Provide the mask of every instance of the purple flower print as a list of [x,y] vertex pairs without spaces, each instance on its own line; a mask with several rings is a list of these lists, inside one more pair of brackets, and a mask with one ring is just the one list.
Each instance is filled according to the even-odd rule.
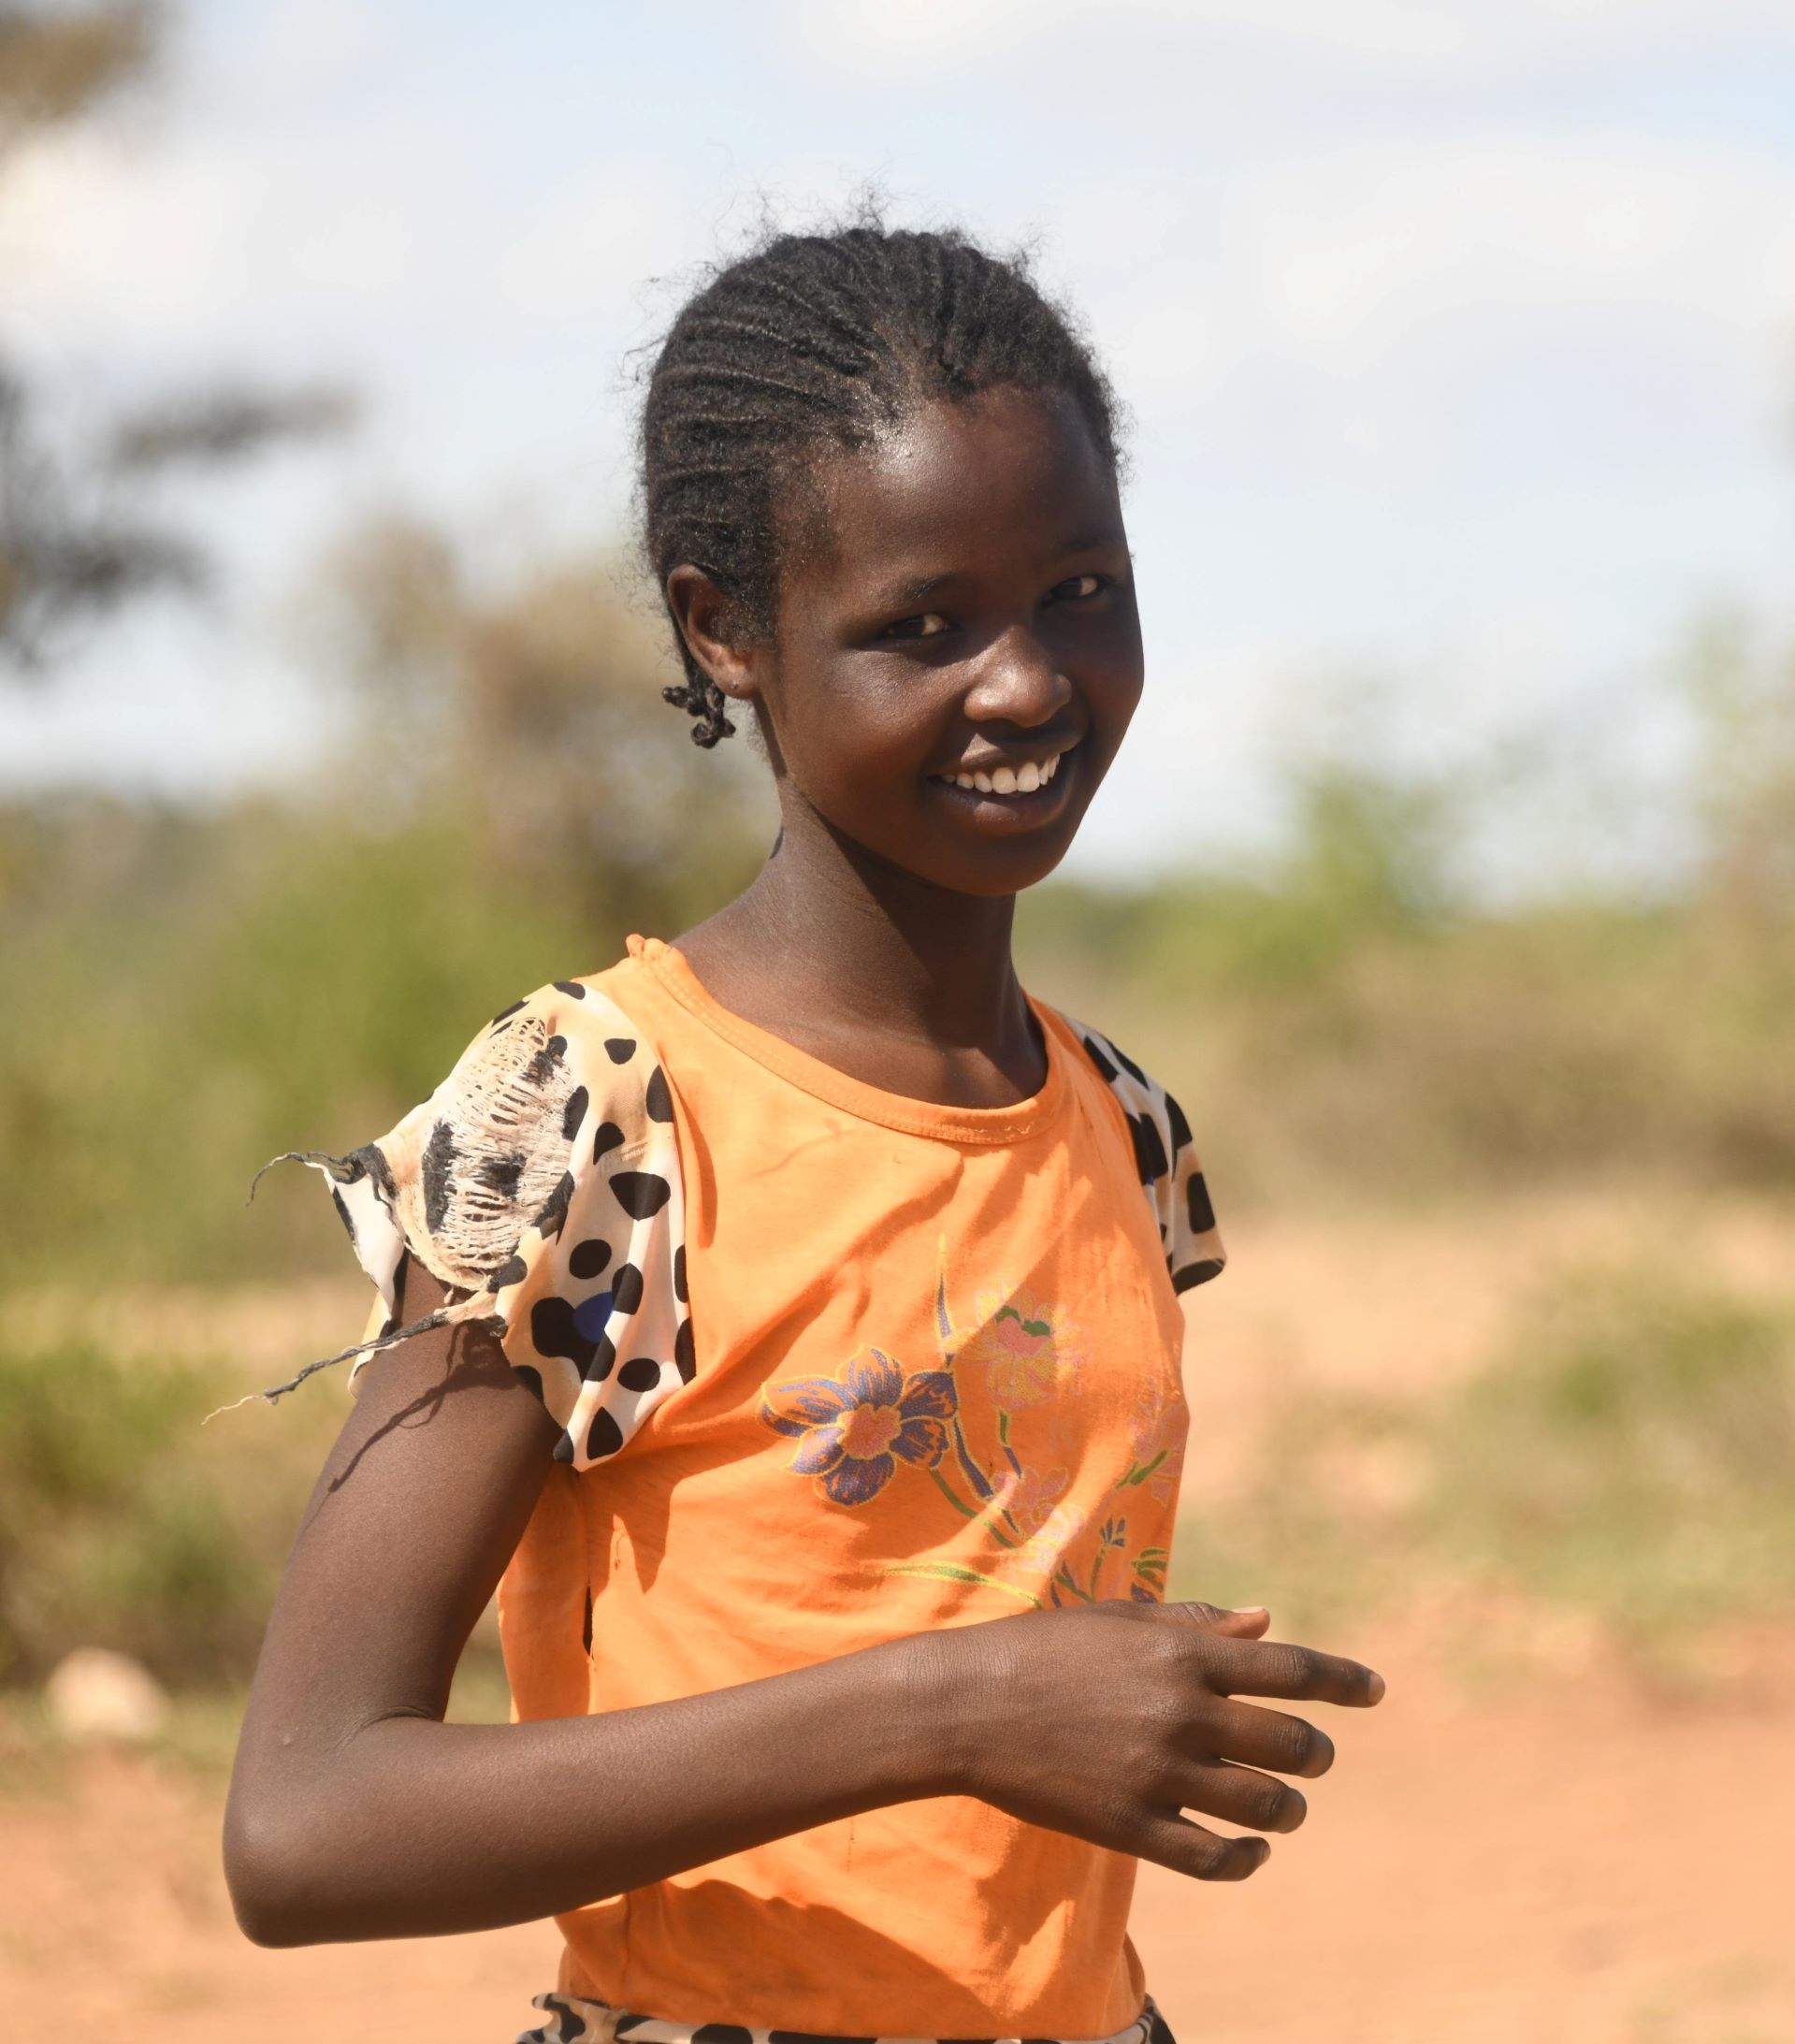
[[919,1468],[934,1469],[949,1445],[946,1425],[958,1409],[952,1374],[942,1370],[905,1375],[900,1364],[874,1347],[860,1349],[833,1378],[814,1376],[764,1386],[759,1416],[773,1429],[801,1442],[788,1466],[795,1473],[813,1477],[819,1492],[834,1502],[852,1507],[871,1501],[894,1475],[899,1459]]

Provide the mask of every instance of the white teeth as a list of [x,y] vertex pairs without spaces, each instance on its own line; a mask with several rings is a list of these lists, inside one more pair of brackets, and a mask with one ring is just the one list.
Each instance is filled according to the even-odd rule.
[[1064,756],[1063,752],[1038,761],[1025,761],[1019,767],[1000,766],[990,773],[979,771],[946,774],[939,777],[963,790],[1006,796],[1033,793],[1053,780]]

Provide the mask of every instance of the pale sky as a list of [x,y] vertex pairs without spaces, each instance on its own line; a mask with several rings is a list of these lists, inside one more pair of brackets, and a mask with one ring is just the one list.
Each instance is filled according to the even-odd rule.
[[1134,418],[1128,510],[1150,656],[1149,703],[1075,855],[1091,870],[1250,845],[1274,827],[1276,773],[1337,674],[1389,675],[1388,743],[1449,758],[1548,721],[1620,752],[1675,744],[1659,704],[1664,670],[1689,622],[1715,601],[1788,615],[1795,495],[1795,6],[1788,0],[774,0],[681,7],[195,0],[180,18],[166,92],[126,126],[43,146],[9,175],[0,205],[0,344],[79,399],[222,367],[268,378],[341,377],[366,395],[366,423],[338,450],[288,457],[209,496],[204,520],[232,568],[229,606],[206,620],[158,614],[114,634],[53,695],[0,697],[0,784],[88,778],[201,794],[290,774],[318,753],[328,720],[280,621],[309,557],[358,511],[403,500],[475,533],[605,538],[628,518],[632,394],[623,357],[663,325],[697,264],[739,243],[767,201],[799,221],[876,181],[898,221],[954,220],[998,244],[1029,238],[1046,283],[1079,309]]

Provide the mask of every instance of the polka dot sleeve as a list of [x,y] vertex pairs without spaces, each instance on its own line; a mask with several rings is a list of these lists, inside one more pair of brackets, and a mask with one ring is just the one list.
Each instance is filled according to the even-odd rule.
[[[384,1137],[343,1156],[299,1155],[325,1175],[359,1261],[386,1304],[383,1329],[350,1352],[358,1370],[378,1350],[429,1326],[476,1320],[493,1326],[510,1360],[561,1428],[554,1457],[584,1470],[618,1453],[655,1407],[693,1377],[693,1341],[686,1291],[682,1184],[671,1089],[652,1047],[616,1005],[591,986],[571,979],[543,989],[494,1017],[431,1095]],[[397,1309],[404,1260],[414,1254],[450,1291],[450,1303],[426,1319],[400,1327]]]
[[1226,1259],[1206,1181],[1188,1123],[1177,1100],[1109,1039],[1068,1017],[1067,1022],[1118,1099],[1128,1128],[1144,1189],[1155,1213],[1173,1286],[1180,1294],[1220,1274]]

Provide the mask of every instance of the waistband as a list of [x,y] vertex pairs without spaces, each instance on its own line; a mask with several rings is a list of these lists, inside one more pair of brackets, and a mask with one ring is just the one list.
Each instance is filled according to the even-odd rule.
[[551,2020],[521,2034],[515,2044],[1176,2044],[1171,2032],[1150,1994],[1138,2018],[1123,2029],[1105,2038],[1081,2040],[996,2038],[984,2039],[887,2038],[850,2039],[713,2021],[699,2024],[665,2021],[615,2008],[602,2003],[559,1993],[542,1993],[531,2004]]

